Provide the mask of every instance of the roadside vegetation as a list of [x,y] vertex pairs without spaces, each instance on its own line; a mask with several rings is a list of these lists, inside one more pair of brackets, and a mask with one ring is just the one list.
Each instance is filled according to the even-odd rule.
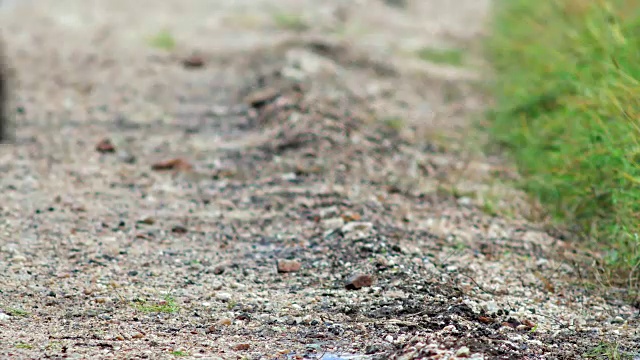
[[554,219],[574,230],[604,255],[598,259],[607,279],[631,289],[637,289],[640,269],[640,2],[629,0],[500,0],[496,2],[492,33],[487,43],[488,54],[496,72],[492,86],[496,101],[489,123],[493,142],[512,155],[523,177],[522,186],[545,205]]

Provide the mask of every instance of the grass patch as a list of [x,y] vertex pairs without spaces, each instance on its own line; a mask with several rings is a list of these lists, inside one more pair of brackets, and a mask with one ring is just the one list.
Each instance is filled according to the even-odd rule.
[[178,357],[184,357],[189,356],[189,353],[185,351],[173,351],[172,350],[171,355]]
[[29,344],[23,343],[20,342],[15,345],[16,348],[21,349],[32,349],[33,347],[33,346]]
[[136,300],[133,305],[136,309],[143,312],[152,313],[175,313],[179,311],[179,307],[175,301],[170,295],[165,296],[163,301],[157,302],[158,303],[149,304],[145,301],[140,299]]
[[398,132],[405,128],[405,122],[403,119],[395,117],[389,117],[381,120],[382,124],[389,130],[394,132]]
[[463,51],[459,49],[447,49],[427,48],[423,48],[417,51],[417,55],[420,59],[438,64],[443,64],[455,66],[462,66],[465,60]]
[[634,359],[633,355],[625,353],[621,351],[618,344],[614,343],[600,343],[591,350],[583,355],[584,359],[591,359],[624,360],[630,360]]
[[4,311],[9,315],[17,317],[27,317],[31,314],[30,313],[24,310],[16,308],[5,308]]
[[282,12],[277,12],[273,14],[273,19],[276,25],[280,28],[293,31],[300,32],[308,30],[311,27],[304,20],[301,15]]
[[162,30],[155,35],[149,39],[149,44],[153,47],[160,49],[169,51],[173,50],[176,46],[176,41],[173,35],[169,31],[165,29],[166,30]]
[[490,117],[490,131],[494,141],[512,154],[524,179],[522,186],[542,201],[557,220],[576,226],[580,233],[605,252],[602,268],[610,272],[609,279],[628,279],[626,286],[638,287],[632,280],[636,268],[640,265],[640,154],[640,44],[640,2],[628,0],[554,0],[546,1],[524,0],[498,0],[495,7],[492,37],[487,40],[488,53],[497,73],[491,86],[497,104]]

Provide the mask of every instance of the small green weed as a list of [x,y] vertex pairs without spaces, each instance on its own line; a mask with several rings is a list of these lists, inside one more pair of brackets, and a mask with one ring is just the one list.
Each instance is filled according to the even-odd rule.
[[184,357],[189,356],[189,353],[185,351],[173,351],[172,350],[171,355],[178,357]]
[[154,36],[149,39],[149,44],[154,47],[160,49],[170,51],[174,49],[176,45],[176,41],[173,35],[166,29],[159,32]]
[[137,300],[133,305],[136,309],[143,312],[156,313],[175,313],[179,311],[179,307],[175,301],[170,295],[165,296],[163,301],[155,304],[148,304],[143,300]]
[[20,342],[15,345],[16,348],[21,349],[32,349],[33,347],[32,345]]
[[277,12],[273,14],[273,19],[276,25],[280,28],[293,31],[300,32],[308,30],[310,28],[309,26],[300,15],[288,13],[281,12]]
[[399,131],[403,129],[405,127],[405,123],[403,119],[395,117],[390,117],[382,120],[384,126],[391,130],[395,131]]
[[417,55],[420,59],[438,64],[443,64],[455,66],[462,66],[464,63],[464,54],[462,50],[458,49],[447,49],[427,48],[423,48],[417,51]]
[[16,308],[7,308],[3,310],[8,314],[12,316],[19,317],[26,317],[30,316],[30,313],[24,310]]
[[618,344],[614,343],[600,343],[595,347],[591,350],[583,355],[584,358],[590,359],[623,360],[632,360],[633,356],[630,354],[626,354],[621,352]]

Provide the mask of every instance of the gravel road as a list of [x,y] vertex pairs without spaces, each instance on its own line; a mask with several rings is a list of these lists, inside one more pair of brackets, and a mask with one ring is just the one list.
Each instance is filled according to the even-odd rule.
[[[39,358],[376,359],[574,359],[603,356],[614,348],[631,353],[639,344],[637,308],[582,285],[581,271],[568,260],[579,255],[565,239],[545,232],[536,206],[507,184],[515,175],[504,160],[480,154],[472,120],[488,101],[475,84],[487,72],[477,48],[489,12],[489,0],[354,1],[178,0],[41,0],[15,3],[0,12],[8,59],[14,71],[15,142],[0,146],[0,358]],[[432,49],[462,49],[463,65],[442,64],[419,57]]]

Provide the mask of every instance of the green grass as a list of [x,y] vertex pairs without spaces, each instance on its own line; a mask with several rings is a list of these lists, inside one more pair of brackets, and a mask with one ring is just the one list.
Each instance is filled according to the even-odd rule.
[[8,314],[12,316],[19,317],[27,317],[31,314],[30,313],[24,310],[16,308],[7,308],[3,310]]
[[280,28],[297,32],[302,32],[307,30],[310,28],[309,26],[300,15],[282,12],[277,12],[273,14],[273,19],[276,25]]
[[155,35],[149,39],[149,44],[154,47],[160,49],[169,51],[173,50],[176,46],[176,41],[173,35],[167,30],[162,30]]
[[417,51],[417,55],[420,59],[438,64],[441,64],[457,66],[462,66],[464,63],[464,54],[462,50],[458,49],[445,49],[427,48],[423,48]]
[[184,351],[173,351],[172,350],[171,355],[178,357],[182,357],[189,356],[189,353],[188,353]]
[[32,349],[33,347],[32,345],[20,342],[15,345],[16,348],[21,349]]
[[152,313],[175,313],[179,311],[179,307],[175,301],[172,297],[168,295],[164,297],[164,301],[158,303],[148,304],[143,300],[137,300],[133,305],[136,309],[143,312]]
[[624,360],[632,360],[634,355],[625,353],[621,351],[618,344],[614,343],[600,343],[582,356],[586,359],[591,359]]
[[491,86],[497,103],[490,116],[490,131],[494,141],[512,154],[524,178],[523,187],[542,201],[557,220],[576,227],[583,236],[604,251],[603,267],[616,279],[631,279],[640,261],[640,146],[640,2],[629,0],[498,0],[495,6],[492,34],[487,41],[487,51],[497,73]]

